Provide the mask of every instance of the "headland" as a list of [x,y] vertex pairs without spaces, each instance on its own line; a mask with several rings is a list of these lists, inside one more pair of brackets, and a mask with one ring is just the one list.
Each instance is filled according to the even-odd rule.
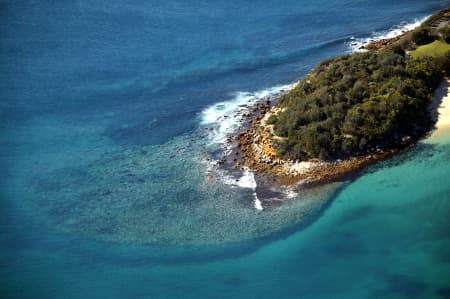
[[[373,42],[363,48],[366,52],[340,56],[321,62],[303,79],[298,81],[274,102],[267,101],[255,105],[248,128],[237,136],[237,148],[235,162],[236,167],[247,167],[254,172],[270,176],[275,181],[283,185],[302,184],[308,186],[341,180],[354,175],[367,166],[381,160],[386,159],[412,146],[436,127],[450,126],[450,102],[447,77],[450,73],[450,9],[445,9],[434,14],[415,30],[405,32],[393,38]],[[441,91],[447,86],[446,94]]]

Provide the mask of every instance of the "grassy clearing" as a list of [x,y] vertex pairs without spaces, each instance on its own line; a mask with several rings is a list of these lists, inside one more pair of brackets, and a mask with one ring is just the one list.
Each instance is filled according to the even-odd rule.
[[437,57],[442,56],[448,51],[450,51],[450,44],[448,44],[442,41],[438,40],[435,41],[429,44],[418,47],[418,48],[410,53],[414,58],[422,57],[427,56]]

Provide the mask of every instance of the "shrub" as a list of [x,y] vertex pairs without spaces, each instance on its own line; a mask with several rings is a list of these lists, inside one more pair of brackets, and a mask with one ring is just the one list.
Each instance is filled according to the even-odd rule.
[[423,45],[428,44],[434,41],[436,39],[432,35],[429,29],[425,27],[420,27],[415,30],[414,31],[412,35],[412,41],[416,43],[418,45]]
[[426,106],[433,91],[442,78],[444,69],[450,72],[450,52],[443,57],[435,58],[430,57],[414,58],[402,55],[401,51],[390,48],[382,51],[359,53],[329,59],[314,69],[292,90],[283,96],[278,105],[286,109],[269,119],[269,123],[273,123],[275,132],[279,136],[286,137],[286,141],[279,141],[278,154],[285,158],[303,160],[312,158],[329,159],[343,158],[357,154],[377,146],[388,148],[394,146],[398,140],[398,136],[406,136],[417,137],[429,126]]
[[272,114],[272,116],[271,114],[267,120],[267,124],[271,125],[277,122],[278,118],[275,114]]
[[450,25],[448,25],[444,27],[439,30],[439,32],[442,38],[445,42],[450,44]]
[[448,76],[450,75],[450,51],[447,51],[445,54],[434,58],[435,62],[435,63],[442,71],[446,73],[447,77]]

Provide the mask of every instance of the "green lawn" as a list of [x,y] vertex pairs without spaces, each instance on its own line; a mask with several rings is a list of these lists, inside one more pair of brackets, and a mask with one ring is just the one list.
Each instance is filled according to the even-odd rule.
[[410,53],[413,57],[418,58],[416,57],[431,56],[439,56],[443,55],[448,51],[450,51],[450,44],[448,44],[442,41],[437,40],[429,44],[418,47],[418,48]]

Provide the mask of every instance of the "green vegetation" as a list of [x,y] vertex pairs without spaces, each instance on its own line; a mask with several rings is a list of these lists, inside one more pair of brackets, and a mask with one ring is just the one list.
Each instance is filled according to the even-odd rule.
[[443,40],[447,43],[450,43],[450,25],[446,25],[448,26],[445,26],[439,30],[440,35],[441,35]]
[[417,49],[411,52],[411,55],[416,58],[420,57],[429,56],[437,57],[442,56],[446,54],[446,52],[450,51],[450,44],[447,43],[439,40],[436,40],[432,42],[432,43],[418,47]]
[[[380,50],[341,56],[323,61],[310,72],[296,87],[280,98],[277,105],[285,109],[270,118],[268,122],[274,125],[274,133],[283,138],[275,142],[278,155],[286,159],[303,160],[314,158],[325,160],[342,158],[367,153],[377,149],[393,148],[405,141],[419,137],[429,130],[431,123],[427,108],[433,92],[445,75],[450,73],[450,45],[446,43],[447,33],[446,28],[439,31],[429,29],[433,22],[426,22],[426,26],[415,30],[412,36],[403,39],[393,46]],[[442,11],[430,19],[442,20]],[[420,44],[425,44],[407,54],[406,52]]]
[[415,30],[414,31],[412,35],[412,41],[413,41],[418,45],[425,45],[434,41],[435,37],[432,34],[430,29],[426,27],[420,27]]

